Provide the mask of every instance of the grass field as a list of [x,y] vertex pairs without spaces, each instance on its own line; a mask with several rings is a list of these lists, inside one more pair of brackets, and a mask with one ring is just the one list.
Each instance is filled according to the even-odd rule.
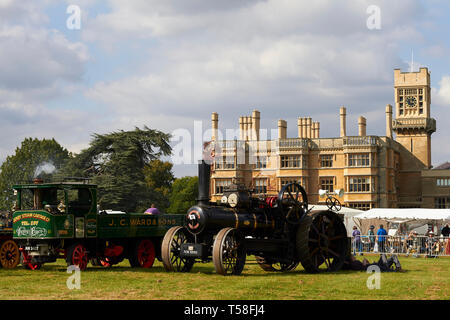
[[[267,299],[272,300],[333,299],[446,299],[450,299],[450,258],[429,259],[408,257],[400,259],[404,272],[381,273],[380,289],[368,289],[366,283],[370,274],[359,271],[343,271],[336,273],[306,274],[300,265],[293,271],[285,273],[265,272],[250,259],[244,270],[242,275],[225,277],[215,274],[213,264],[197,264],[189,274],[165,272],[160,261],[156,261],[152,269],[131,269],[127,260],[118,265],[108,269],[90,266],[87,270],[81,273],[81,289],[68,289],[66,282],[70,275],[66,271],[66,264],[62,261],[45,265],[40,270],[30,271],[19,267],[12,270],[0,269],[0,299],[50,299],[54,300],[77,299],[162,299],[166,300],[185,299],[203,300],[208,299],[252,300]],[[377,257],[367,257],[369,261],[375,261]]]

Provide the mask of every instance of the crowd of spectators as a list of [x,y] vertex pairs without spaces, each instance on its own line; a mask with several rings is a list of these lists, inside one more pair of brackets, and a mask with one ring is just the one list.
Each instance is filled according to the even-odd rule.
[[368,230],[366,235],[362,235],[361,231],[354,225],[352,235],[352,249],[353,255],[360,254],[362,256],[363,252],[386,253],[393,253],[417,256],[418,255],[424,255],[428,257],[436,257],[440,255],[450,255],[450,227],[448,222],[440,231],[437,235],[430,226],[425,235],[419,235],[415,230],[400,235],[390,236],[382,224],[380,224],[378,229],[375,233],[375,226],[371,225]]

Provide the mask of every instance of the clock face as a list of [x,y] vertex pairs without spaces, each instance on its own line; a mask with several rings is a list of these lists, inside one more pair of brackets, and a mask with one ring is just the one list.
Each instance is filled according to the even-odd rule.
[[416,98],[412,96],[407,96],[405,100],[407,105],[410,107],[414,107],[415,106],[417,102]]

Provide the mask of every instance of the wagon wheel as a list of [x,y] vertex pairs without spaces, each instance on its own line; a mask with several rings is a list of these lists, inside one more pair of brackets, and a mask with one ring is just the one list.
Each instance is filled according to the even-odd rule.
[[32,270],[37,270],[41,268],[42,264],[40,263],[32,263],[32,257],[28,255],[28,254],[25,250],[19,249],[20,250],[22,254],[20,257],[21,264],[23,265],[25,269]]
[[266,258],[258,256],[254,256],[256,257],[256,261],[261,268],[265,271],[275,271],[279,272],[290,271],[294,269],[298,266],[299,262],[297,261],[293,261],[289,263],[276,262],[272,263],[266,260]]
[[[135,246],[129,259],[130,264],[132,267],[151,268],[153,265],[156,255],[154,246],[152,241],[148,239],[144,239],[138,242],[137,242]],[[113,263],[114,259],[106,260],[106,263]]]
[[75,243],[68,248],[66,256],[66,261],[68,266],[73,265],[78,266],[81,271],[87,270],[86,269],[88,262],[88,257],[87,252],[85,248],[82,244],[78,243]]
[[222,228],[216,236],[213,246],[213,262],[217,273],[224,275],[231,275],[229,274],[237,275],[241,274],[245,264],[246,256],[246,251],[243,243],[242,238],[237,230],[233,228]]
[[[302,222],[297,231],[296,239],[297,253],[299,260],[306,271],[310,273],[315,273],[321,271],[327,271],[331,272],[340,270],[344,262],[348,249],[347,234],[345,226],[337,214],[330,211],[322,211],[308,214]],[[321,265],[325,265],[325,270],[319,268]]]
[[283,186],[278,195],[277,202],[277,206],[285,215],[286,222],[290,224],[295,225],[299,224],[301,219],[304,214],[308,209],[308,203],[307,196],[306,192],[302,186],[297,183],[290,183]]
[[20,254],[19,249],[15,241],[11,240],[6,240],[8,241],[3,242],[0,247],[0,264],[3,268],[7,269],[11,269],[16,267],[19,264],[20,260]]
[[185,243],[189,243],[193,242],[192,236],[184,227],[176,226],[169,229],[166,233],[163,239],[162,244],[161,250],[162,260],[165,270],[169,271],[184,272],[189,272],[192,268],[195,262],[195,258],[184,258],[180,256],[181,252],[181,245]]
[[336,211],[340,211],[342,207],[340,201],[337,199],[333,197],[330,197],[326,199],[326,204],[328,208],[328,209],[338,212]]

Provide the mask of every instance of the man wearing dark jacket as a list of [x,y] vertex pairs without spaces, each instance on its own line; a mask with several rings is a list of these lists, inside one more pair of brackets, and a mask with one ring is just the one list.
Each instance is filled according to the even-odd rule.
[[385,246],[387,239],[387,232],[383,227],[383,225],[380,225],[380,227],[377,232],[378,248],[380,253],[381,253],[385,252]]

